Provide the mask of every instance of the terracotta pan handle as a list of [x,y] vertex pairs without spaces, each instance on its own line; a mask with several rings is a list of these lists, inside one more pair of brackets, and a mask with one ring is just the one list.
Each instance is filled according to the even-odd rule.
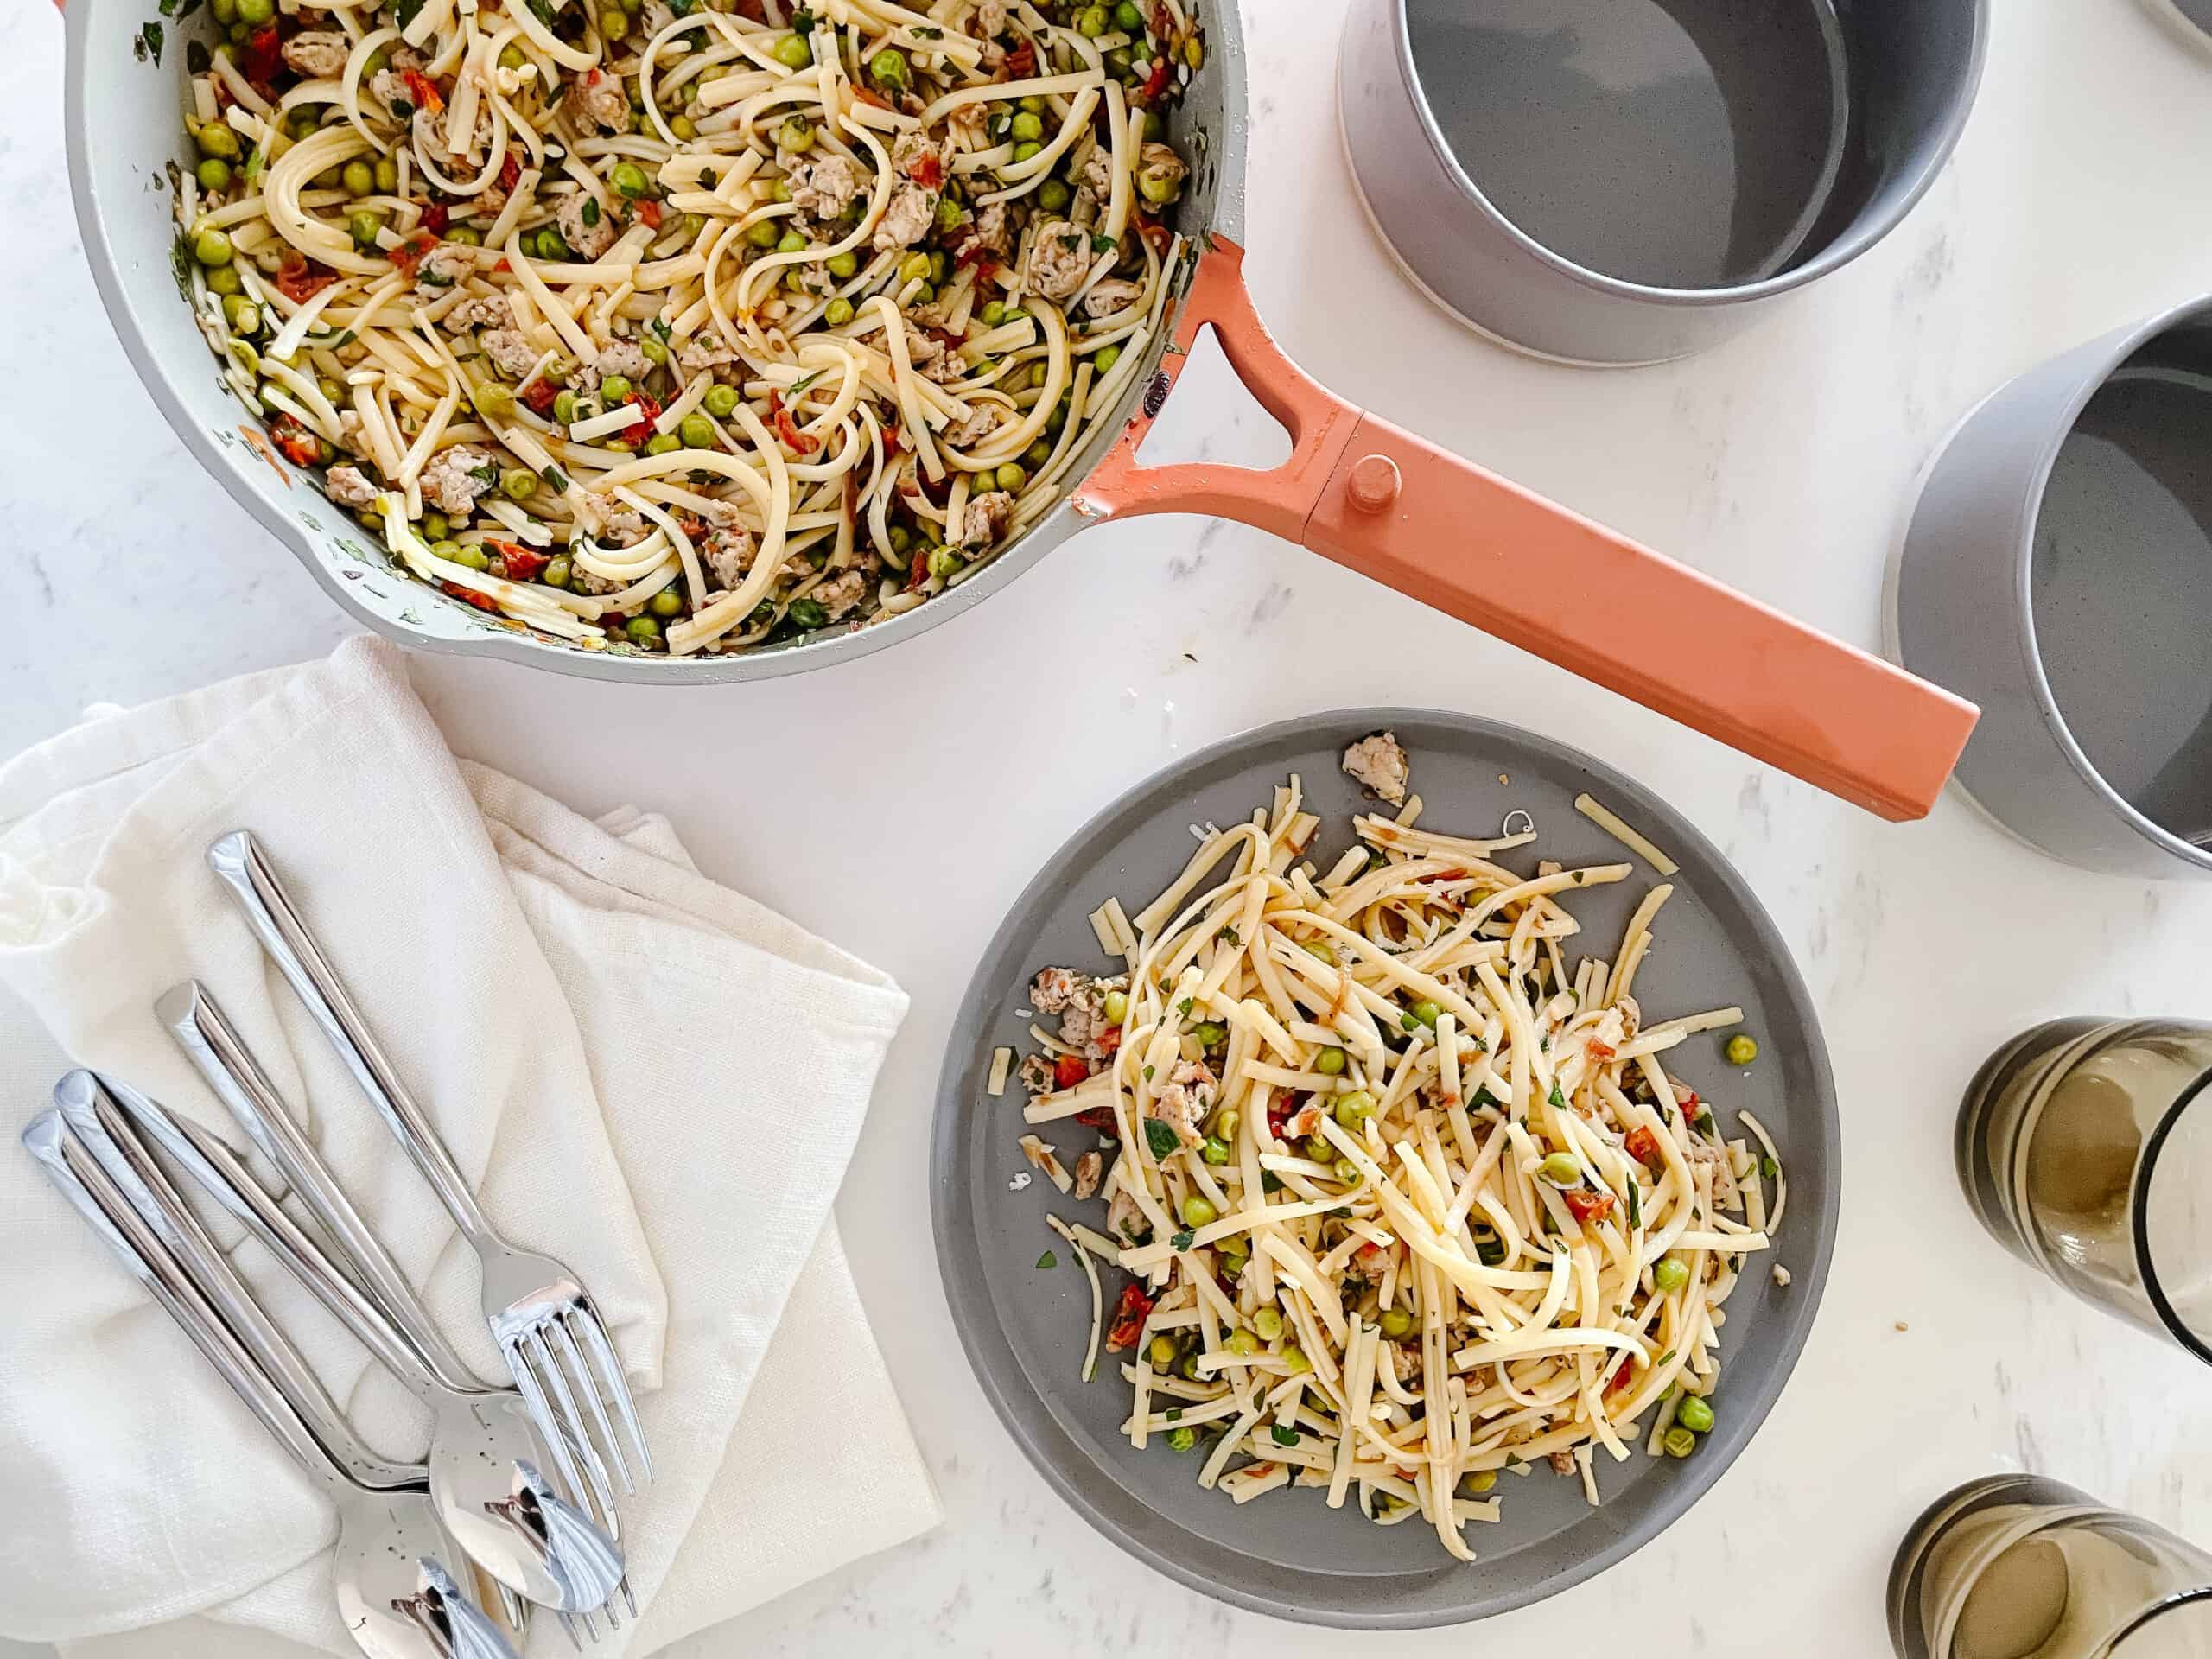
[[[1241,277],[1242,250],[1217,237],[1198,264],[1173,342],[1137,416],[1073,499],[1093,518],[1177,511],[1230,517],[1290,539],[1889,819],[1918,819],[1931,809],[1980,713],[1974,706],[1340,400],[1292,364],[1260,322]],[[1272,471],[1204,463],[1141,467],[1135,456],[1201,327],[1210,324],[1242,382],[1292,435],[1292,457]]]

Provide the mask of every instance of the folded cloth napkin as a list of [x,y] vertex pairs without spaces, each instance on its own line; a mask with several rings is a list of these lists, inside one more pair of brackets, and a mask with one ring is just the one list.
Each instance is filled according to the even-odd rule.
[[[491,769],[455,761],[409,687],[396,649],[359,638],[326,662],[252,676],[170,702],[96,718],[0,767],[0,979],[21,1004],[0,1012],[0,1105],[17,1128],[43,1105],[63,1057],[129,1082],[242,1146],[242,1137],[153,1016],[156,998],[188,976],[207,984],[464,1355],[487,1378],[504,1375],[477,1306],[478,1268],[439,1205],[260,950],[202,857],[222,831],[251,828],[499,1227],[567,1262],[594,1291],[639,1399],[657,1478],[623,1506],[623,1543],[642,1615],[597,1655],[644,1655],[937,1522],[936,1498],[860,1306],[830,1210],[906,998],[891,980],[696,872],[665,822],[627,809],[594,823]],[[0,1146],[0,1632],[105,1658],[352,1651],[330,1595],[328,1504],[19,1154]],[[389,1456],[420,1454],[427,1417],[250,1239],[225,1243],[365,1439]],[[566,1649],[550,1618],[537,1620],[531,1655]]]

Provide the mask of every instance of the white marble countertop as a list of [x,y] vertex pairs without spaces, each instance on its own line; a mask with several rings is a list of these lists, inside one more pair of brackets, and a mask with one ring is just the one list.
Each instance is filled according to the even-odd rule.
[[[1842,1230],[1824,1308],[1794,1379],[1764,1430],[1697,1509],[1630,1561],[1555,1600],[1494,1622],[1475,1639],[1522,1646],[1558,1628],[1638,1635],[1656,1654],[1793,1652],[1858,1656],[1882,1650],[1882,1579],[1902,1529],[1942,1489],[1988,1470],[2031,1468],[2212,1541],[2212,1486],[2184,1479],[2212,1426],[2203,1371],[2044,1285],[1979,1232],[1955,1190],[1949,1134],[1961,1086],[1997,1042],[2034,1020],[2075,1012],[2212,1013],[2212,888],[2105,880],[2044,861],[2004,839],[1954,797],[1919,825],[1888,826],[1259,532],[1192,519],[1154,519],[1084,534],[991,603],[903,646],[825,675],[697,692],[609,687],[483,662],[422,657],[416,681],[460,753],[491,760],[588,810],[632,799],[670,813],[706,868],[895,973],[915,997],[838,1208],[861,1288],[949,1512],[934,1536],[835,1575],[679,1649],[687,1659],[874,1651],[977,1656],[1207,1650],[1233,1659],[1323,1653],[1344,1639],[1228,1610],[1157,1577],[1090,1532],[1000,1434],[947,1328],[927,1232],[925,1149],[934,1079],[954,1007],[1000,912],[1055,845],[1116,791],[1193,746],[1322,704],[1429,703],[1518,721],[1584,747],[1663,790],[1733,858],[1777,919],[1821,1007],[1841,1091],[1847,1147]],[[1955,163],[1891,240],[1749,336],[1683,365],[1631,372],[1583,372],[1522,361],[1465,333],[1414,295],[1370,237],[1338,156],[1332,105],[1338,0],[1251,0],[1250,274],[1260,308],[1294,357],[1343,394],[1847,638],[1875,643],[1881,574],[1920,467],[1963,410],[2022,367],[2212,284],[2212,60],[2192,57],[2129,0],[2002,0],[1981,99]],[[96,700],[137,701],[327,650],[349,626],[295,563],[186,457],[113,341],[77,247],[60,144],[60,26],[46,6],[0,12],[0,185],[16,254],[0,270],[11,371],[0,407],[16,621],[0,646],[0,753],[51,734]],[[1247,459],[1264,417],[1239,397],[1191,380],[1170,415],[1213,454]],[[944,880],[887,906],[872,877],[886,840],[941,857]],[[1463,1652],[1468,1632],[1395,1637],[1401,1655]]]

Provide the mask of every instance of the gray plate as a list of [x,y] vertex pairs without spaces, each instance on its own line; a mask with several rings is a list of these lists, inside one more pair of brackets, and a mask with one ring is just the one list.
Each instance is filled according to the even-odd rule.
[[[1305,717],[1236,737],[1191,756],[1117,799],[1061,849],[1028,886],[988,949],[957,1021],[940,1086],[931,1154],[933,1228],[950,1312],[973,1368],[997,1414],[1046,1481],[1109,1539],[1176,1580],[1232,1604],[1287,1618],[1358,1629],[1410,1628],[1471,1620],[1528,1604],[1573,1585],[1626,1556],[1684,1512],[1738,1453],[1775,1402],[1809,1332],[1827,1274],[1839,1213],[1840,1134],[1833,1077],[1812,1002],[1772,922],[1717,849],[1651,792],[1589,757],[1526,731],[1446,712],[1368,709]],[[1376,728],[1392,728],[1408,748],[1427,825],[1471,836],[1491,835],[1512,808],[1531,811],[1542,838],[1505,861],[1531,868],[1536,855],[1572,864],[1620,861],[1624,849],[1572,808],[1576,794],[1589,790],[1681,862],[1636,993],[1649,1018],[1740,1003],[1762,1052],[1747,1073],[1725,1066],[1714,1039],[1698,1037],[1670,1054],[1672,1072],[1717,1099],[1724,1124],[1750,1108],[1777,1138],[1791,1197],[1777,1253],[1795,1281],[1779,1291],[1764,1272],[1749,1273],[1729,1306],[1714,1430],[1691,1459],[1599,1460],[1600,1510],[1548,1470],[1500,1481],[1505,1519],[1469,1529],[1478,1561],[1455,1565],[1418,1521],[1386,1529],[1307,1491],[1274,1493],[1242,1508],[1195,1484],[1195,1459],[1159,1446],[1135,1452],[1119,1433],[1128,1389],[1104,1360],[1090,1386],[1078,1375],[1090,1317],[1086,1281],[1044,1218],[1054,1208],[1103,1227],[1103,1205],[1075,1205],[1039,1178],[1018,1192],[1020,1086],[994,1101],[984,1090],[992,1050],[1005,1044],[1027,1052],[1027,982],[1044,965],[1103,966],[1087,914],[1111,893],[1134,913],[1179,871],[1194,847],[1187,825],[1244,819],[1294,770],[1324,823],[1314,861],[1324,868],[1348,844],[1359,792],[1338,767],[1343,746]],[[1655,878],[1639,865],[1637,879],[1574,896],[1592,951],[1611,960],[1629,913]],[[1070,1123],[1054,1141],[1068,1164],[1094,1137]],[[1051,1272],[1033,1265],[1048,1247],[1060,1258]],[[1124,1276],[1103,1270],[1110,1300]]]

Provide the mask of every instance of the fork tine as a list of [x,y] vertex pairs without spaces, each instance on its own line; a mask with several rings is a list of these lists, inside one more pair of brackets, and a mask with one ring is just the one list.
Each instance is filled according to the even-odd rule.
[[638,1605],[626,1572],[617,1584],[632,1619],[638,1618]]
[[521,1339],[514,1338],[504,1344],[512,1379],[561,1473],[572,1491],[581,1492],[584,1488],[561,1421],[553,1410],[545,1389]]
[[582,1653],[583,1644],[580,1635],[575,1616],[572,1613],[564,1612],[559,1615],[561,1624],[573,1647],[577,1652]]
[[[581,1426],[563,1423],[562,1439],[568,1452],[585,1471],[590,1483],[587,1489],[556,1482],[557,1495],[577,1509],[592,1512],[589,1518],[612,1538],[619,1529],[611,1482],[604,1460]],[[537,1424],[542,1434],[544,1425]]]
[[[588,1446],[589,1435],[566,1371],[547,1343],[544,1324],[529,1329],[519,1339],[533,1364],[556,1399],[562,1420],[573,1427],[577,1440]],[[625,1492],[633,1491],[626,1470],[618,1463]]]
[[547,1334],[556,1359],[563,1363],[588,1402],[601,1441],[612,1460],[627,1493],[635,1490],[630,1470],[607,1412],[602,1388],[597,1383],[577,1346],[567,1317],[556,1317],[540,1328]]
[[612,1347],[595,1307],[587,1297],[576,1323],[582,1326],[584,1340],[605,1390],[611,1391],[633,1444],[644,1479],[650,1483],[654,1477],[650,1452],[623,1369]]

